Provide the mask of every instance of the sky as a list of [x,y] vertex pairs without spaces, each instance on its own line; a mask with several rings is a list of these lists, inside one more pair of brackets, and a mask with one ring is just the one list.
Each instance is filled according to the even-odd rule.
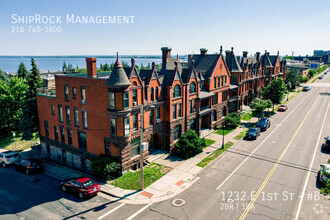
[[[210,53],[218,52],[221,44],[226,51],[233,47],[236,55],[241,55],[242,51],[248,51],[249,55],[268,50],[272,55],[278,52],[283,56],[287,54],[302,55],[312,55],[315,49],[330,50],[330,1],[326,0],[191,0],[124,0],[32,0],[0,0],[0,55],[29,55],[33,56],[42,55],[114,55],[117,51],[123,55],[161,55],[161,47],[165,46],[172,47],[172,55],[176,54],[183,55],[194,53],[199,53],[199,48],[207,48]],[[92,24],[66,23],[66,14],[77,16],[130,16],[134,16],[133,23],[125,24]],[[62,23],[56,24],[14,23],[13,14],[17,16],[34,16],[38,13],[42,16],[61,16]],[[36,28],[40,26],[43,30],[46,26],[60,26],[61,33],[28,32],[29,26]],[[27,29],[23,34],[14,31],[21,26]]]

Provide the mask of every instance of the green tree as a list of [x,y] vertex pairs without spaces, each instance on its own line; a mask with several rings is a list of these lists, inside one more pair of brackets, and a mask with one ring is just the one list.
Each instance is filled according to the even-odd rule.
[[38,130],[39,126],[38,118],[37,105],[36,96],[37,88],[40,88],[42,84],[42,80],[40,76],[39,70],[36,65],[34,60],[32,57],[31,62],[32,68],[28,78],[28,89],[25,96],[25,101],[22,109],[23,113],[23,117],[22,119],[19,127],[21,131],[23,131],[22,139],[25,140],[29,140],[32,138],[32,134]]
[[291,82],[287,82],[286,86],[287,88],[287,90],[291,90],[292,86]]
[[0,80],[3,81],[7,80],[7,78],[3,71],[0,69]]
[[225,117],[225,121],[224,121],[227,128],[235,128],[239,126],[241,122],[241,119],[239,114],[235,112],[230,113],[228,116]]
[[18,68],[17,75],[19,77],[25,79],[27,79],[28,75],[28,71],[25,66],[23,62],[21,62]]
[[286,83],[290,82],[293,90],[294,88],[295,90],[296,85],[299,84],[299,79],[297,69],[293,67],[287,74],[286,81]]
[[180,157],[184,159],[190,158],[201,152],[202,152],[203,148],[206,147],[205,139],[203,137],[201,140],[193,130],[189,130],[181,136],[179,140],[175,143],[174,147],[171,152],[174,155]]
[[23,115],[22,110],[22,105],[23,107],[25,93],[27,92],[28,85],[26,84],[24,79],[17,77],[11,77],[6,81],[0,81],[0,123],[3,127],[3,125],[9,125],[11,128],[11,130],[18,130],[18,127]]
[[313,69],[310,69],[308,72],[308,76],[309,78],[313,78],[316,73],[317,72]]
[[287,59],[294,60],[294,57],[292,56],[285,55],[287,56],[283,57],[283,59]]
[[67,71],[67,66],[65,61],[63,61],[62,71]]
[[266,108],[269,108],[269,103],[271,108],[272,103],[269,99],[267,100],[263,100],[259,98],[255,98],[252,103],[249,104],[251,105],[249,105],[253,112],[257,115],[258,115],[258,119],[260,115],[262,118],[262,113],[264,112]]
[[286,86],[282,78],[279,78],[279,79],[271,81],[263,90],[263,98],[271,100],[273,104],[273,112],[274,110],[274,105],[276,104],[280,104],[284,97],[284,95],[286,91]]

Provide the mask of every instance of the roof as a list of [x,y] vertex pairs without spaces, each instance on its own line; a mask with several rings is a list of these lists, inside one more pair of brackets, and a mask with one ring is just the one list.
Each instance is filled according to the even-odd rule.
[[201,91],[200,90],[198,98],[199,97],[201,99],[210,97],[215,95],[213,92]]
[[272,65],[268,55],[262,55],[261,57],[262,61],[262,65],[266,67],[273,67],[273,65]]
[[[204,72],[203,77],[201,80],[208,79],[212,74],[215,67],[220,56],[219,54],[209,54],[203,55],[197,54],[199,55],[192,55],[192,56],[189,61],[194,60],[194,64],[193,65],[197,73],[198,72]],[[190,61],[189,68],[192,64]]]
[[226,54],[226,58],[225,60],[228,68],[230,72],[243,72],[243,71],[240,66],[235,55],[234,54],[232,50],[231,52],[227,52]]
[[278,55],[270,55],[268,56],[271,63],[274,68],[276,66],[276,62],[278,57]]
[[114,67],[111,73],[110,74],[106,84],[107,85],[110,87],[127,87],[131,84],[123,67],[118,58],[118,53],[117,55],[117,59],[114,65]]

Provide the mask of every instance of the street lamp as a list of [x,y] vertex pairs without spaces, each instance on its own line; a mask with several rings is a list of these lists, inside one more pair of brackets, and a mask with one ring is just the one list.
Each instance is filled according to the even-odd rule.
[[[142,103],[140,106],[140,190],[143,191],[144,189],[143,169],[143,153],[145,149],[144,149],[146,145],[142,143],[143,139],[143,116],[144,114],[143,109],[144,105]],[[148,107],[147,105],[145,111],[149,111],[147,110],[152,109],[156,107],[153,105],[149,105]]]
[[222,125],[223,129],[223,139],[222,146],[222,150],[224,150],[224,135],[225,137],[224,133],[225,127],[225,122],[223,122],[223,127]]
[[15,152],[16,150],[16,141],[15,137],[16,135],[14,131],[13,134],[15,146]]

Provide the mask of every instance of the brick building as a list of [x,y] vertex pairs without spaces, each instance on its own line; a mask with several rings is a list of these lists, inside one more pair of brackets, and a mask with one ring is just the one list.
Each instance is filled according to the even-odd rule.
[[[197,134],[201,135],[213,128],[220,126],[228,112],[241,110],[242,104],[248,104],[254,97],[259,96],[262,88],[267,82],[285,73],[285,63],[281,63],[279,56],[271,56],[266,52],[262,57],[258,52],[254,58],[247,57],[247,52],[243,53],[242,59],[238,61],[232,50],[226,52],[226,58],[222,55],[222,47],[219,54],[207,54],[207,49],[202,48],[199,54],[189,55],[187,64],[182,62],[177,58],[172,58],[170,47],[162,47],[162,63],[160,69],[153,63],[151,69],[138,71],[132,58],[131,67],[123,67],[118,58],[110,75],[99,74],[96,70],[96,58],[86,58],[87,68],[87,74],[63,74],[55,75],[55,88],[47,88],[39,89],[37,98],[40,128],[41,146],[42,152],[53,160],[77,169],[91,170],[91,159],[96,155],[103,154],[121,158],[123,170],[137,167],[139,160],[140,122],[143,126],[143,142],[149,142],[149,148],[157,148],[170,151],[179,137],[189,129],[195,130]],[[143,122],[140,121],[140,108],[142,104],[144,109]],[[145,160],[150,152],[145,151]]]

